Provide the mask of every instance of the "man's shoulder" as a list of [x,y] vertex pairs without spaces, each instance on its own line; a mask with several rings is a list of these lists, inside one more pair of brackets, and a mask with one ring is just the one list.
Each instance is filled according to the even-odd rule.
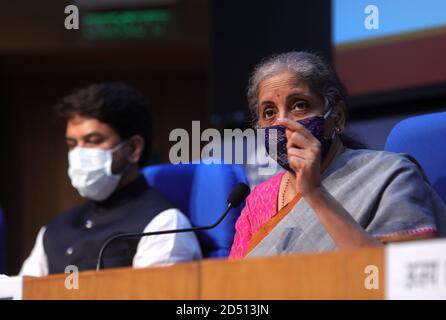
[[176,209],[176,206],[164,195],[154,188],[151,187],[141,193],[137,200],[138,205],[144,208],[149,205],[157,211],[161,212],[170,209]]

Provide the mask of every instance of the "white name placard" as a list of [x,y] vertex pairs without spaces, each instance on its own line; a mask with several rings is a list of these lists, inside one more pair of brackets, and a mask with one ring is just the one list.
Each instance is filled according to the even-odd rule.
[[446,299],[446,239],[440,239],[438,240],[428,240],[390,244],[386,246],[385,257],[386,270],[385,275],[385,295],[386,299]]
[[22,300],[23,286],[23,277],[19,276],[9,277],[2,275],[0,275],[0,300]]

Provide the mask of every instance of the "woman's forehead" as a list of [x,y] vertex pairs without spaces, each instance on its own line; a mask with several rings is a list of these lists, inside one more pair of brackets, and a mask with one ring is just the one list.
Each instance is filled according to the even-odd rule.
[[289,93],[301,93],[304,95],[310,95],[310,91],[308,85],[296,75],[288,71],[286,71],[267,78],[261,81],[259,85],[259,98],[265,97],[277,94],[279,95]]

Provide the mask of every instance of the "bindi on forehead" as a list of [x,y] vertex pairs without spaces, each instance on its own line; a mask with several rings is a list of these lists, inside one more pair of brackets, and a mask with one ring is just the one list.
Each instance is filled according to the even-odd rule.
[[265,79],[260,83],[259,88],[259,95],[260,99],[264,98],[271,99],[280,99],[285,98],[291,93],[299,93],[305,95],[310,95],[309,89],[307,85],[298,77],[293,74],[286,72]]

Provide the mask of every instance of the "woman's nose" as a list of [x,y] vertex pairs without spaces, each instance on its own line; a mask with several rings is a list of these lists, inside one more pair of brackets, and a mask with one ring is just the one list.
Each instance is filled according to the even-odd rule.
[[290,114],[285,110],[280,110],[275,120],[273,125],[277,125],[278,123],[278,119],[290,119]]

